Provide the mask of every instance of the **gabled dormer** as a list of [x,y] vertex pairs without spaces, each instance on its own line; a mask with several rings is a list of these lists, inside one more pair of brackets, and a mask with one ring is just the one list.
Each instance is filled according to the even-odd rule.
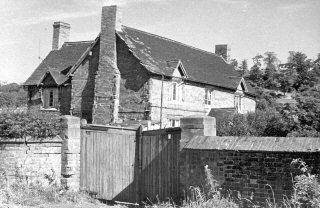
[[244,78],[241,78],[241,79],[237,88],[237,91],[248,92],[248,89],[246,84]]
[[188,76],[184,67],[181,61],[182,60],[169,60],[171,61],[167,61],[167,65],[169,70],[171,70],[172,74],[172,77],[183,78],[188,78]]

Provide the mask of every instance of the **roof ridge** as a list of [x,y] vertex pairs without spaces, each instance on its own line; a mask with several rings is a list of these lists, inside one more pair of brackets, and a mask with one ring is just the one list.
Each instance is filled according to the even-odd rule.
[[66,43],[70,43],[68,44],[73,43],[90,43],[96,41],[94,40],[88,40],[86,41],[70,41],[64,42],[64,44]]
[[[222,57],[212,52],[207,51],[184,43],[174,40],[161,36],[148,32],[144,31],[134,28],[123,25],[121,26],[127,28],[144,33],[148,35],[154,36],[154,37],[166,40],[172,42],[188,47],[199,51],[205,53],[216,56],[221,59],[224,60]],[[227,63],[226,60],[225,62]]]

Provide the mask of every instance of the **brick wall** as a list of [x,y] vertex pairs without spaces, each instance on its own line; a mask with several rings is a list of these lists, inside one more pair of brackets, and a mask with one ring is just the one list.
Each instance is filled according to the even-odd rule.
[[181,192],[190,193],[189,186],[205,188],[206,186],[205,165],[211,170],[214,178],[222,188],[222,192],[226,194],[232,193],[236,196],[240,193],[242,197],[250,199],[252,197],[253,201],[258,202],[264,202],[269,198],[273,199],[273,194],[277,202],[281,202],[284,196],[290,197],[292,193],[292,181],[294,176],[302,173],[290,165],[293,159],[301,158],[311,169],[313,174],[320,174],[320,165],[319,138],[258,137],[221,137],[215,136],[215,119],[211,117],[192,116],[194,117],[186,117],[181,119],[181,125],[182,131],[180,145],[180,174]]
[[290,165],[293,159],[301,158],[312,168],[314,173],[320,173],[319,160],[320,153],[274,152],[252,152],[238,151],[216,150],[196,150],[184,149],[181,153],[180,157],[181,161],[180,171],[181,173],[180,178],[182,189],[188,191],[190,186],[194,186],[205,187],[206,181],[204,168],[207,164],[212,171],[214,179],[218,181],[222,188],[224,193],[233,192],[236,197],[238,191],[244,197],[249,198],[253,195],[253,200],[257,202],[265,202],[265,200],[272,197],[271,185],[275,198],[279,202],[282,200],[284,195],[290,197],[292,190],[292,177],[296,171]]
[[51,174],[53,169],[53,171],[60,180],[61,170],[61,151],[62,141],[60,137],[53,138],[48,138],[40,140],[34,140],[29,138],[25,144],[24,139],[16,139],[0,138],[0,170],[4,170],[9,180],[11,180],[15,178],[16,169],[17,170],[26,175],[30,179],[43,179],[44,174]]

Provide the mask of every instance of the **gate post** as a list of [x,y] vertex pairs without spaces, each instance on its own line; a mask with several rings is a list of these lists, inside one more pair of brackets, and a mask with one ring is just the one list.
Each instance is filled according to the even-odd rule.
[[199,136],[216,136],[216,121],[215,117],[205,116],[200,116],[194,115],[196,116],[190,116],[181,118],[180,121],[182,131],[181,135],[180,146],[180,150],[182,150],[185,145],[194,137]]
[[79,190],[80,184],[80,142],[81,138],[80,127],[80,118],[72,116],[66,115],[61,118],[63,129],[61,135],[61,137],[63,140],[61,151],[61,185],[66,187],[68,189],[76,191]]

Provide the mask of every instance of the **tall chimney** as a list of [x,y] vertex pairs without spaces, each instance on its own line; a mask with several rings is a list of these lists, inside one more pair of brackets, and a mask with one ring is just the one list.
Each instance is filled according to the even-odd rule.
[[63,44],[65,42],[69,41],[70,29],[70,24],[62,22],[54,22],[53,27],[53,37],[52,46],[52,50],[56,50],[60,49],[60,48]]
[[229,51],[230,53],[230,47],[226,44],[218,44],[220,45],[215,45],[215,54],[222,57],[226,62],[229,62],[230,60],[230,56]]
[[120,73],[117,67],[116,39],[116,30],[120,27],[119,22],[119,17],[117,17],[117,6],[105,6],[102,8],[101,29],[100,38],[99,61],[98,69],[97,73],[95,77],[95,94],[93,110],[93,123],[98,124],[106,124],[113,123],[118,121],[119,98],[120,92]]

